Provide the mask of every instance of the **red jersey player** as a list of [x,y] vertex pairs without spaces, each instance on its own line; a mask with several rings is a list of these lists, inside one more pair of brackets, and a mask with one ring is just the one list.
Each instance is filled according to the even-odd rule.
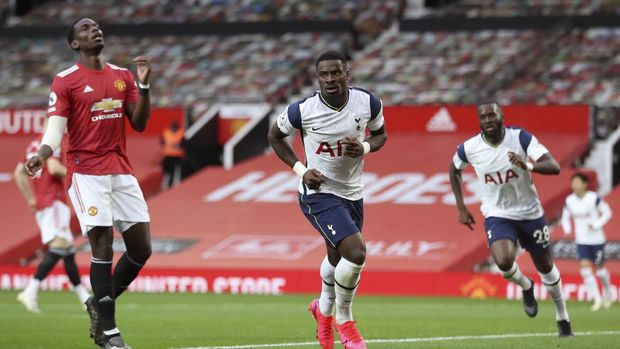
[[[57,74],[52,84],[48,112],[48,126],[45,132],[37,155],[29,159],[26,165],[27,172],[32,176],[58,147],[66,126],[68,135],[67,165],[68,173],[68,192],[80,224],[83,235],[88,237],[92,252],[90,278],[94,296],[85,301],[91,320],[91,336],[97,345],[106,348],[129,348],[124,342],[115,323],[115,300],[136,277],[151,254],[149,215],[145,201],[125,151],[125,117],[129,120],[132,128],[138,131],[144,131],[150,113],[149,80],[151,69],[148,58],[141,56],[135,58],[138,78],[137,84],[130,70],[105,62],[102,53],[104,46],[103,34],[98,24],[90,18],[81,18],[69,28],[67,39],[70,47],[79,54],[79,61],[71,67]],[[113,251],[112,247],[113,235],[112,226],[121,233],[127,250],[120,258],[112,274]]]
[[[81,283],[77,266],[75,262],[75,249],[73,245],[73,238],[70,228],[70,220],[71,216],[70,209],[66,203],[66,196],[64,190],[64,179],[66,175],[66,169],[62,162],[59,147],[46,162],[39,175],[31,181],[25,172],[23,161],[17,164],[14,175],[16,183],[35,215],[36,221],[40,231],[42,243],[48,245],[49,249],[39,264],[35,274],[23,291],[19,293],[17,299],[30,311],[36,313],[40,312],[37,302],[39,283],[44,280],[59,260],[63,259],[66,273],[82,305],[90,295]],[[32,141],[27,148],[26,159],[36,154],[41,142],[37,139]]]

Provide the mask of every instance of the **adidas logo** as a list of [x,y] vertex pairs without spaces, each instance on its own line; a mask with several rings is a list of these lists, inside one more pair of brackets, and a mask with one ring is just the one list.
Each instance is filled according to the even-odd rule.
[[83,91],[83,93],[87,93],[95,91],[88,85],[86,85]]
[[98,301],[99,303],[106,302],[111,302],[114,300],[111,297],[106,295],[106,296],[102,298]]
[[441,107],[430,119],[427,123],[425,127],[427,132],[454,132],[457,128],[457,124],[453,120],[448,111],[445,107]]

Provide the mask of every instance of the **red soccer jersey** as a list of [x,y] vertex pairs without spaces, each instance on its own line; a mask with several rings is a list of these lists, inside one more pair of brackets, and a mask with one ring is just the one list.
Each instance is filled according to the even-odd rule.
[[[45,163],[41,170],[41,174],[33,179],[34,194],[36,202],[36,210],[38,211],[51,206],[54,201],[59,200],[66,203],[63,179],[61,178],[52,176],[48,171]],[[26,153],[26,160],[36,155],[40,146],[40,139],[32,141],[27,148]],[[58,148],[52,156],[58,159],[62,163],[60,147]]]
[[57,74],[52,84],[48,112],[48,116],[61,116],[67,118],[68,145],[67,156],[68,183],[73,173],[96,175],[115,174],[134,174],[126,154],[125,111],[126,105],[137,103],[138,95],[133,75],[129,70],[106,63],[103,70],[92,70],[79,63]]

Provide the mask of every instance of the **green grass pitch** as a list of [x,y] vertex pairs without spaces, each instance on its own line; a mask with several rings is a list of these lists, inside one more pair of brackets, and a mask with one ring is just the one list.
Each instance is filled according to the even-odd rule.
[[[602,349],[620,348],[620,304],[615,304],[611,309],[594,312],[589,311],[589,304],[572,302],[568,304],[574,331],[578,334],[572,339],[559,339],[552,335],[556,330],[553,305],[549,302],[541,302],[538,317],[532,319],[526,318],[519,301],[462,299],[454,298],[387,297],[360,296],[355,299],[354,312],[361,334],[369,341],[368,349],[429,348],[591,348]],[[318,348],[318,344],[302,344],[315,341],[315,324],[306,308],[313,295],[262,296],[245,296],[202,294],[147,294],[131,293],[121,296],[117,306],[117,323],[125,339],[134,349],[203,348],[221,347],[226,348]],[[16,300],[16,292],[0,291],[0,348],[22,349],[53,348],[97,348],[88,337],[89,316],[80,307],[74,294],[69,292],[40,292],[38,299],[42,314],[30,314]],[[467,336],[463,338],[431,339],[427,341],[391,342],[380,342],[379,339],[401,339]],[[481,335],[525,334],[508,338],[485,338]],[[259,346],[262,344],[280,344],[280,346]],[[343,348],[339,343],[334,348]]]

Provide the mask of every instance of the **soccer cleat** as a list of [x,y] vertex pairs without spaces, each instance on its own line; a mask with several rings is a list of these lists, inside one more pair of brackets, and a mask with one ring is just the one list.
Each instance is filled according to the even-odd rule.
[[41,312],[39,308],[37,303],[37,299],[28,295],[23,291],[17,295],[17,300],[24,305],[27,310],[33,313],[39,313]]
[[570,323],[568,320],[558,320],[557,323],[559,333],[559,337],[571,337],[574,335],[573,334]]
[[105,349],[131,349],[131,347],[125,343],[120,335],[114,335],[116,336],[108,337],[104,338],[104,342],[103,347]]
[[358,331],[355,326],[356,321],[348,321],[342,324],[336,324],[335,326],[344,349],[367,349],[363,339]]
[[538,310],[538,305],[534,295],[534,283],[532,279],[530,279],[532,286],[530,289],[522,291],[523,297],[523,305],[525,313],[529,317],[536,317]]
[[93,339],[95,344],[101,347],[104,347],[104,337],[103,330],[99,322],[96,302],[94,296],[90,296],[85,302],[86,310],[90,318],[90,338]]
[[603,302],[595,302],[590,308],[591,311],[596,311],[600,310],[603,304],[601,303]]
[[319,307],[319,299],[314,299],[309,305],[308,309],[311,313],[312,317],[317,321],[317,338],[322,349],[334,349],[334,333],[333,328],[334,324],[334,320],[333,316],[326,317],[320,312]]

